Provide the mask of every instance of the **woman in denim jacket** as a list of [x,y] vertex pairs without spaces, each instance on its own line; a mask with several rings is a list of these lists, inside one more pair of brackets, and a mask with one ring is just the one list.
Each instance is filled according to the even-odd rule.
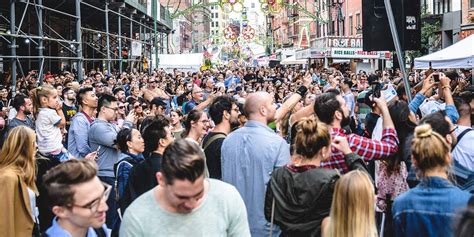
[[447,172],[451,160],[450,147],[443,137],[439,134],[433,131],[429,123],[416,127],[415,134],[412,144],[412,160],[419,173],[420,179],[420,183],[414,188],[395,199],[392,212],[393,213],[395,236],[438,236],[448,237],[453,235],[453,226],[458,210],[466,207],[472,194],[461,190],[449,181]]

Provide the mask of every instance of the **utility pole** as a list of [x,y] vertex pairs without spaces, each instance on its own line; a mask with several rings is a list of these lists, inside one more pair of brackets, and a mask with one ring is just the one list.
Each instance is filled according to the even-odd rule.
[[411,102],[412,98],[409,84],[407,76],[406,67],[400,42],[393,13],[391,5],[390,0],[384,0],[384,2],[389,23],[391,32],[399,63],[401,72],[403,76],[403,80],[405,84],[405,90],[408,100],[408,102]]

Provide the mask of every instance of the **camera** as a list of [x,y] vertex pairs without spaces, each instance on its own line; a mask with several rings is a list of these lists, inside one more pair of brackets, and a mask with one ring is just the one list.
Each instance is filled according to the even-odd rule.
[[382,84],[378,83],[376,85],[375,83],[372,87],[373,93],[372,92],[373,97],[380,98],[381,94],[382,86]]

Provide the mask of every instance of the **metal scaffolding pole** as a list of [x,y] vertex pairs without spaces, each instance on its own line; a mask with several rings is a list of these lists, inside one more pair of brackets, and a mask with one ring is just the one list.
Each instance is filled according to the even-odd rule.
[[[28,42],[28,55],[31,55],[31,40],[29,44]],[[28,59],[28,70],[32,70],[31,67],[31,61],[32,60]],[[28,16],[28,24],[31,24],[31,18],[29,13]],[[31,27],[28,27],[28,32],[27,32],[29,36],[31,33]]]
[[42,0],[38,0],[38,5],[40,6],[35,6],[36,14],[37,12],[38,24],[38,37],[39,35],[37,50],[38,48],[38,56],[41,57],[40,62],[41,67],[39,69],[38,76],[40,84],[41,85],[43,81],[43,68],[45,59],[43,58],[44,48],[42,37],[44,37],[43,26],[43,11],[41,7],[42,3]]
[[131,60],[129,59],[132,59],[132,53],[131,55],[132,49],[132,44],[134,36],[133,35],[133,20],[132,22],[133,13],[130,13],[130,35],[131,41],[130,39],[130,44],[128,52],[128,56],[130,68],[129,66],[129,69],[131,73],[133,64]]
[[157,43],[158,43],[157,36],[157,3],[156,1],[152,1],[152,6],[153,24],[154,22],[153,29],[153,41],[155,49],[155,69],[157,69],[159,65],[159,61]]
[[[142,24],[142,20],[140,17],[139,23],[140,21],[139,30],[139,39],[141,42],[143,38],[142,37],[142,31],[143,33],[141,22]],[[142,66],[144,66],[139,63],[138,66],[139,71],[141,67]],[[140,45],[142,45],[142,49],[144,49],[143,44]],[[143,56],[143,51],[142,54]],[[139,58],[141,58],[140,56]]]
[[77,62],[78,77],[78,81],[82,81],[83,79],[84,72],[83,71],[83,63],[82,46],[81,27],[81,9],[80,3],[81,5],[81,0],[76,0],[75,3],[76,17],[77,15],[76,22],[76,34],[77,48],[76,55],[79,59]]
[[152,62],[153,54],[153,45],[154,47],[153,41],[154,43],[153,35],[153,31],[154,30],[150,29],[149,34],[150,47],[149,54],[149,61],[148,59],[149,65],[149,74],[151,75],[153,69],[153,65],[154,66]]
[[[119,34],[118,41],[118,49],[119,67],[119,71],[121,75],[122,71],[122,41],[121,24],[121,16],[119,13],[118,18],[118,36]],[[119,7],[118,12],[121,13],[121,8],[120,9]]]
[[106,62],[107,60],[107,67],[108,73],[111,73],[112,71],[110,65],[110,41],[109,30],[108,13],[108,4],[109,4],[107,0],[105,2],[105,17],[106,35],[106,41],[107,53],[107,57]]
[[[12,88],[12,95],[15,96],[16,92],[16,83],[17,75],[16,70],[17,72],[16,63],[16,47],[18,47],[16,44],[16,38],[12,36],[10,46],[12,59],[11,60],[11,68]],[[10,0],[10,30],[13,34],[15,31],[15,21],[16,23],[15,16],[15,1],[17,0]]]
[[165,53],[164,40],[164,38],[163,33],[160,33],[160,40],[161,52],[162,54]]

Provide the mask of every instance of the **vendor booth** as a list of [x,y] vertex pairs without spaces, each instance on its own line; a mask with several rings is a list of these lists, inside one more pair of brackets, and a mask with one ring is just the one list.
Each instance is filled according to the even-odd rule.
[[415,69],[426,69],[430,68],[437,69],[446,69],[450,68],[452,69],[465,68],[470,69],[474,68],[474,34],[446,48],[428,55],[420,57],[415,59],[414,65]]

